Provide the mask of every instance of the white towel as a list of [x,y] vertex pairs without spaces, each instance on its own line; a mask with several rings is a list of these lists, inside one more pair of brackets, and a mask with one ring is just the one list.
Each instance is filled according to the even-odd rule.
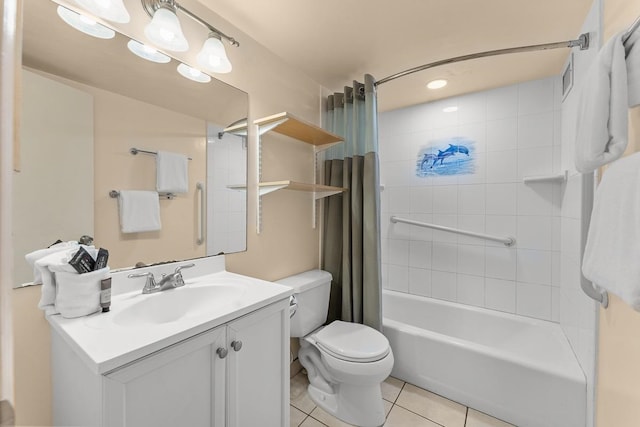
[[577,170],[583,173],[590,172],[621,157],[627,145],[628,139],[628,116],[627,71],[624,47],[622,43],[622,34],[618,34],[610,39],[598,54],[597,58],[591,66],[583,83],[578,114],[575,154],[575,162]]
[[121,229],[122,233],[131,233],[161,230],[161,225],[160,216],[159,197],[158,193],[153,191],[143,191],[131,190],[127,191],[121,190],[119,193],[119,212]]
[[630,36],[624,44],[625,48],[627,70],[628,82],[628,103],[629,107],[634,107],[640,104],[640,30],[635,30]]
[[25,255],[25,259],[29,265],[33,268],[33,272],[34,276],[33,284],[42,284],[42,276],[39,268],[35,268],[35,263],[40,259],[53,253],[62,251],[66,251],[67,249],[76,248],[78,247],[78,241],[69,241],[67,242],[63,242],[53,245],[48,248],[41,249],[37,250]]
[[41,297],[38,306],[40,309],[44,310],[47,315],[59,312],[55,309],[56,284],[54,276],[54,272],[60,272],[77,273],[75,269],[68,263],[77,251],[79,247],[83,247],[95,260],[97,253],[97,249],[92,246],[79,245],[62,251],[55,252],[41,258],[35,262],[34,269],[37,269],[40,276],[42,285],[41,290]]
[[100,303],[100,292],[101,290],[100,281],[109,276],[109,267],[91,272],[82,274],[66,272],[56,272],[55,277],[57,290],[55,300],[55,305],[56,311],[60,313],[62,317],[69,318],[73,318],[88,315],[101,310]]
[[156,161],[157,187],[157,191],[163,193],[184,193],[188,192],[188,159],[185,155],[163,151],[158,151]]
[[587,242],[583,259],[582,269],[584,276],[599,286],[604,288],[618,296],[636,310],[640,311],[640,152],[614,162],[607,170],[596,192]]

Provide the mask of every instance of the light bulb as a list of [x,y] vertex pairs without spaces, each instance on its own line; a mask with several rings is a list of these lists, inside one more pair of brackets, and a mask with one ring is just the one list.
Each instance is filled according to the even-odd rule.
[[226,54],[226,52],[221,40],[220,36],[215,33],[211,33],[208,38],[204,43],[202,48],[198,54],[196,59],[198,63],[202,68],[215,73],[227,73],[232,70],[232,66]]
[[440,89],[446,86],[448,82],[447,81],[447,80],[442,79],[438,79],[436,80],[431,81],[427,84],[427,88],[433,90]]

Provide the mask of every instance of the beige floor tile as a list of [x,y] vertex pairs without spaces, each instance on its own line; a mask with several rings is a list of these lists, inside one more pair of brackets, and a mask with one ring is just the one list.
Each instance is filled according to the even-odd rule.
[[317,406],[310,415],[312,417],[330,427],[349,427],[353,425],[344,422],[338,419],[332,415],[328,413],[321,408]]
[[300,427],[326,427],[326,425],[315,419],[311,417],[308,417],[301,425]]
[[395,405],[391,410],[384,427],[440,427],[439,425],[422,417],[399,406]]
[[386,418],[389,414],[393,406],[394,405],[390,402],[385,400],[383,402],[385,410],[385,416]]
[[396,402],[396,404],[446,427],[464,427],[466,415],[466,407],[460,404],[444,398],[440,396],[407,383],[402,390]]
[[298,427],[304,421],[307,416],[308,415],[304,413],[298,409],[293,406],[290,405],[290,427]]
[[310,414],[316,406],[307,393],[308,379],[304,372],[301,372],[292,378],[290,384],[290,404],[292,405],[306,414]]
[[513,425],[495,418],[483,413],[470,408],[467,416],[466,427],[515,427]]
[[393,403],[395,402],[401,390],[405,383],[402,381],[393,377],[388,377],[381,385],[382,395],[384,399]]

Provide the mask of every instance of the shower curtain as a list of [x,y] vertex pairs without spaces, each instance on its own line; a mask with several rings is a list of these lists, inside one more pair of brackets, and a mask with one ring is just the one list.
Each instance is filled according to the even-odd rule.
[[353,81],[353,87],[344,87],[344,93],[335,93],[327,98],[328,109],[325,125],[327,130],[343,137],[345,142],[327,149],[324,165],[324,184],[348,189],[345,193],[324,199],[323,269],[330,272],[333,276],[328,321],[341,320],[365,324],[379,330],[382,328],[381,295],[379,166],[377,128],[377,107],[374,78],[365,74],[365,84]]

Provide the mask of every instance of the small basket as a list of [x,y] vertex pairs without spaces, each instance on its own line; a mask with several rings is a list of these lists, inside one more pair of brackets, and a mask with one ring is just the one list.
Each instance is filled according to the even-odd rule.
[[100,301],[101,281],[109,276],[110,268],[105,266],[105,268],[87,273],[82,274],[67,272],[55,272],[56,291],[55,306],[57,311],[65,318],[74,318],[88,315],[97,312],[101,310]]

